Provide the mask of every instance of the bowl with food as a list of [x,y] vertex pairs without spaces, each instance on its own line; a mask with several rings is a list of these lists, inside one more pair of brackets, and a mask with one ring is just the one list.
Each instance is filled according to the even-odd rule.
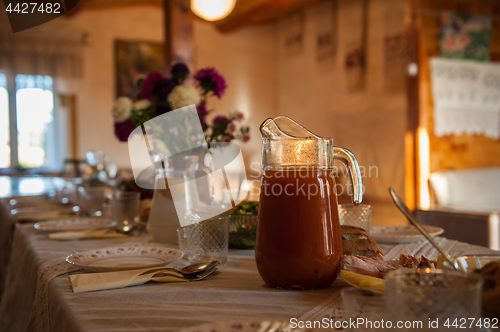
[[259,202],[255,201],[249,201],[235,208],[229,213],[231,216],[229,232],[229,247],[233,249],[255,249],[256,234],[258,219],[258,212]]
[[[464,270],[468,273],[480,276],[484,280],[482,300],[482,310],[484,316],[493,318],[500,317],[500,255],[466,255],[462,256],[452,257],[455,264],[460,270]],[[456,270],[448,261],[442,261],[443,269],[450,270]]]

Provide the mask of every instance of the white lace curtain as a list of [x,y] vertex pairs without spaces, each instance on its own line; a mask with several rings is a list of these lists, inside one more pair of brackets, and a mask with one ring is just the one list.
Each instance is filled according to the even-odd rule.
[[494,139],[500,139],[500,64],[488,62],[478,62],[467,60],[454,60],[438,58],[432,58],[431,67],[432,88],[434,104],[434,132],[436,136],[469,134],[474,135],[481,134]]
[[12,33],[6,13],[0,13],[0,71],[13,74],[38,75],[47,75],[58,78],[78,78],[82,76],[82,69],[83,63],[82,56],[83,32],[72,28],[65,18],[58,18],[55,20],[27,30],[16,33]]

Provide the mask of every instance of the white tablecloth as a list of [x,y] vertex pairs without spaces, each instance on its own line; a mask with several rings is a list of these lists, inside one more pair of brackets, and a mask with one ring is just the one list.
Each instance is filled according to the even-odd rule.
[[[123,239],[89,240],[64,242],[50,241],[44,234],[34,230],[31,224],[17,226],[14,234],[11,261],[8,271],[7,282],[0,310],[0,331],[143,331],[170,331],[203,323],[238,319],[271,320],[288,320],[293,317],[319,317],[328,315],[339,306],[338,292],[345,284],[339,280],[330,289],[310,291],[288,291],[267,288],[257,272],[254,257],[235,252],[231,253],[227,264],[221,267],[220,271],[201,282],[170,284],[153,283],[121,289],[82,293],[72,293],[67,275],[58,276],[52,279],[50,274],[59,271],[51,271],[48,265],[60,263],[62,258],[73,252],[118,245],[127,242],[146,242],[147,237],[130,237]],[[438,254],[427,245],[421,244],[382,247],[387,256],[396,256],[401,252],[423,254],[434,260]],[[448,247],[451,254],[490,253],[489,249],[440,238],[441,243]],[[36,282],[40,275],[47,292]],[[40,317],[48,318],[48,326],[41,324]]]
[[[273,319],[284,320],[301,315],[322,302],[332,294],[333,288],[309,292],[285,291],[266,288],[257,271],[253,256],[231,255],[226,265],[220,267],[220,271],[201,282],[170,284],[150,283],[140,286],[121,289],[86,293],[72,293],[67,276],[59,276],[50,281],[48,289],[48,307],[50,330],[57,331],[168,331],[212,321],[220,321],[232,319]],[[132,237],[124,239],[91,240],[64,242],[51,241],[27,224],[18,226],[14,235],[12,258],[7,283],[8,287],[2,299],[0,331],[35,331],[37,327],[31,306],[34,301],[38,270],[44,261],[65,257],[72,252],[117,245],[121,243],[133,241],[147,241],[146,237]]]

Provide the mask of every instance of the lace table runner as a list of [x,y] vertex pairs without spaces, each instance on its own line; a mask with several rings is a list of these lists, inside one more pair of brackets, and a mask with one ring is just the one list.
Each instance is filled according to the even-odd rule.
[[35,322],[37,331],[50,331],[49,313],[48,304],[48,289],[50,280],[61,275],[79,270],[79,268],[66,262],[65,257],[44,262],[40,267],[38,273],[35,295],[35,300],[30,312],[28,331],[36,331],[32,327]]

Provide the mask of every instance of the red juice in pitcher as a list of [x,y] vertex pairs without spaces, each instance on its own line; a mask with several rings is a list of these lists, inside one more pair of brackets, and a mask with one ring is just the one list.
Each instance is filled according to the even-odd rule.
[[269,287],[288,289],[312,289],[329,287],[335,280],[340,272],[342,255],[342,247],[339,221],[338,217],[334,178],[331,169],[308,168],[277,170],[267,170],[263,173],[259,211],[259,220],[255,253],[258,270],[262,278]]

